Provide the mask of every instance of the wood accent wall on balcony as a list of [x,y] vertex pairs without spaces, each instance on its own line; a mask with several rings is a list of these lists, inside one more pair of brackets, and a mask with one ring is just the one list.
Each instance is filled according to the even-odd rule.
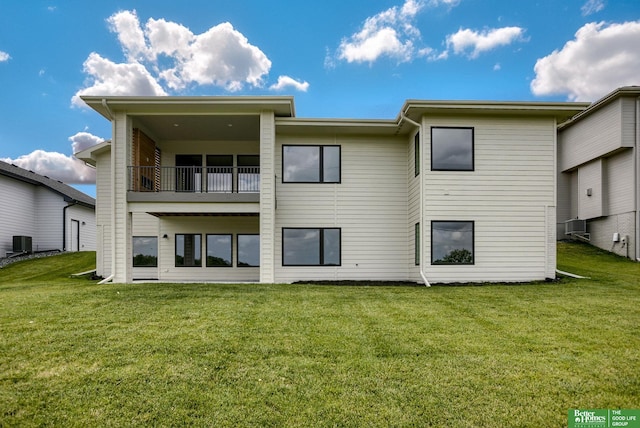
[[[153,140],[138,128],[133,128],[133,139],[132,143],[133,149],[133,158],[134,166],[142,166],[147,167],[160,166],[160,152]],[[156,173],[151,169],[141,168],[134,173],[132,178],[133,184],[132,188],[138,191],[157,191],[160,184]]]

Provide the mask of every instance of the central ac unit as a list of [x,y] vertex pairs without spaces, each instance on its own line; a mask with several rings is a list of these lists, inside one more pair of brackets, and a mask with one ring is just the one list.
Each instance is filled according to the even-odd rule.
[[28,236],[13,236],[13,253],[32,253],[32,237]]
[[586,227],[586,220],[580,219],[573,219],[565,221],[565,235],[584,234],[587,232]]

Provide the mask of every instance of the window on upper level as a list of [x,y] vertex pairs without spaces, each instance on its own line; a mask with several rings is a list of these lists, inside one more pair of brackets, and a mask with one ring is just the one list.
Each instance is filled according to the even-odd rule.
[[474,171],[474,128],[437,127],[431,127],[431,170],[436,171]]
[[341,263],[341,228],[282,228],[283,266],[339,266]]
[[431,221],[431,258],[432,264],[463,265],[470,265],[474,264],[474,221]]
[[283,145],[282,166],[282,181],[285,183],[340,183],[341,179],[341,146],[292,145]]

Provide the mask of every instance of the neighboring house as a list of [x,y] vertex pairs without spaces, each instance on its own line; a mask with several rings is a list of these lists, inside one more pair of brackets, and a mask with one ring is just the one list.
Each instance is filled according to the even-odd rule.
[[96,249],[95,204],[95,199],[61,182],[4,162],[0,162],[0,195],[4,201],[0,206],[0,257],[23,251],[20,247],[14,248],[14,237],[26,237],[16,239],[16,242],[29,243],[32,252],[53,250],[68,251],[92,251]]
[[296,118],[292,97],[111,97],[85,96],[84,101],[112,123],[113,139],[75,155],[97,167],[97,274],[118,283],[147,278],[165,281],[258,281],[268,283],[321,280],[395,280],[420,282],[527,281],[556,277],[556,126],[587,107],[582,103],[437,101],[408,100],[395,120]]
[[635,260],[640,258],[640,215],[640,153],[637,148],[640,137],[640,86],[619,88],[595,103],[569,121],[560,125],[558,135],[559,148],[558,163],[558,238],[565,238],[565,221],[572,220],[568,225],[574,236],[589,241],[596,246]]

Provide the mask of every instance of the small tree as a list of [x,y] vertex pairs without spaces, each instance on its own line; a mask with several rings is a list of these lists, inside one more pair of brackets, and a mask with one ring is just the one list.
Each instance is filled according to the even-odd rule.
[[455,249],[450,252],[441,259],[434,262],[436,263],[449,264],[469,264],[473,263],[473,256],[471,252],[467,249]]

